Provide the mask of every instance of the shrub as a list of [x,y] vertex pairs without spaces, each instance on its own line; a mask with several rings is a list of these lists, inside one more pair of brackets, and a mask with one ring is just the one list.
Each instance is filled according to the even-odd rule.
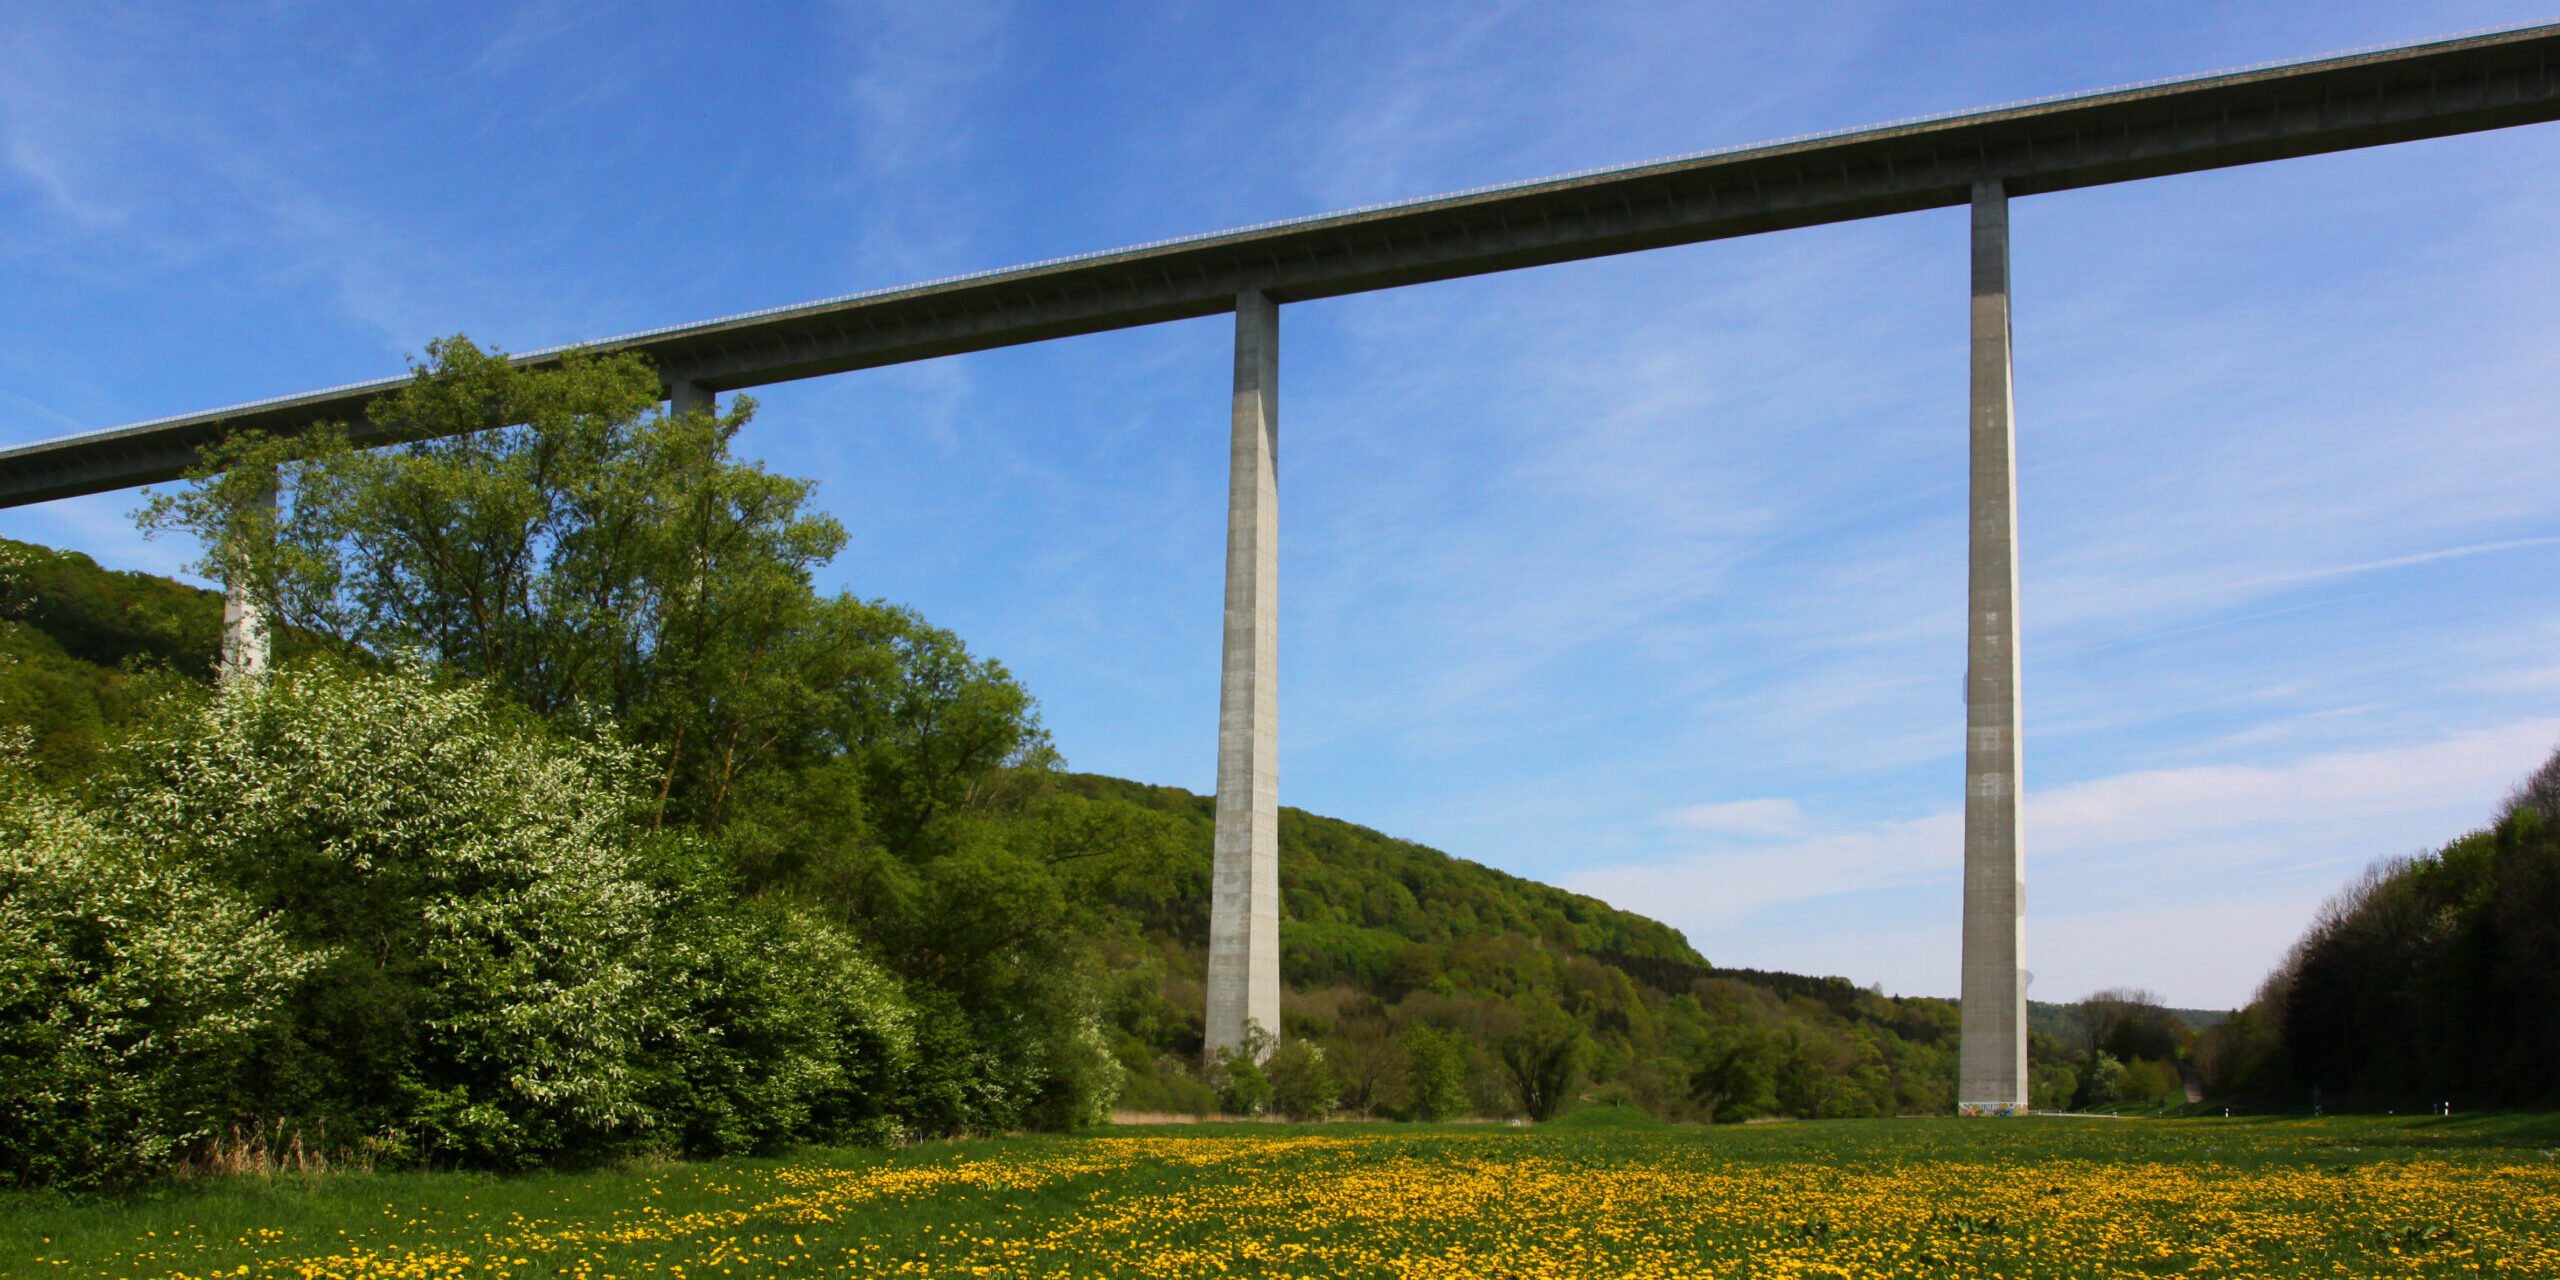
[[21,1183],[93,1184],[124,1181],[212,1139],[228,1115],[231,1088],[257,1034],[275,1017],[290,986],[316,963],[241,898],[215,886],[186,866],[151,857],[135,842],[32,783],[21,760],[10,760],[0,781],[0,1164]]
[[1262,1067],[1271,1085],[1272,1106],[1287,1118],[1297,1121],[1320,1121],[1330,1115],[1339,1100],[1339,1084],[1322,1047],[1308,1039],[1291,1039],[1273,1051]]
[[1230,1115],[1259,1116],[1269,1109],[1273,1100],[1273,1084],[1263,1069],[1263,1060],[1270,1054],[1272,1037],[1258,1024],[1248,1019],[1245,1030],[1245,1043],[1239,1047],[1220,1051],[1211,1066],[1211,1084],[1218,1090],[1221,1109]]
[[318,955],[245,1063],[240,1089],[261,1114],[319,1124],[344,1137],[402,1134],[420,1155],[498,1167],[633,1149],[711,1152],[768,1147],[797,1137],[886,1137],[910,1055],[909,1011],[896,986],[835,929],[787,912],[740,907],[710,858],[684,839],[644,832],[628,753],[608,734],[566,737],[471,685],[440,684],[413,669],[363,675],[314,666],[228,687],[202,710],[133,745],[109,813],[158,861],[201,868],[265,913],[294,945]]
[[1455,1117],[1467,1107],[1468,1068],[1459,1032],[1417,1023],[1409,1027],[1401,1039],[1406,1057],[1404,1112],[1409,1119],[1430,1122]]
[[2082,1108],[2111,1104],[2123,1098],[2128,1072],[2124,1063],[2104,1051],[2098,1051],[2083,1076],[2075,1103]]
[[1777,1048],[1768,1034],[1758,1028],[1737,1025],[1715,1028],[1707,1035],[1697,1067],[1690,1080],[1691,1098],[1714,1123],[1729,1124],[1768,1114],[1776,1109]]
[[1497,1048],[1526,1114],[1534,1121],[1545,1121],[1555,1115],[1582,1075],[1593,1048],[1579,1023],[1552,1005],[1532,1003],[1518,1011],[1512,1025],[1499,1037]]
[[731,886],[704,861],[673,867],[673,909],[664,916],[648,959],[656,1011],[640,1038],[636,1064],[644,1079],[643,1098],[660,1142],[694,1156],[774,1149],[790,1142],[877,1143],[904,1137],[913,1123],[899,1105],[914,1058],[913,1014],[896,981],[864,955],[842,930],[793,907],[735,903]]
[[2120,1099],[2130,1102],[2170,1101],[2174,1093],[2176,1102],[2184,1102],[2180,1076],[2173,1064],[2136,1058],[2126,1066],[2120,1087]]

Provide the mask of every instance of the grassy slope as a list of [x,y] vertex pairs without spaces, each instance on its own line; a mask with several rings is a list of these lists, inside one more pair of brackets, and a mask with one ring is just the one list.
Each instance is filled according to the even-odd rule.
[[1113,1275],[1231,1270],[1278,1275],[1380,1274],[1393,1256],[1404,1274],[1482,1274],[1493,1260],[1572,1273],[1790,1261],[1873,1275],[2163,1273],[2202,1275],[2469,1274],[2483,1261],[2500,1274],[2553,1274],[2560,1261],[2560,1115],[2198,1121],[1843,1121],[1718,1128],[1209,1125],[805,1154],[794,1158],[529,1175],[414,1174],[225,1180],[94,1202],[0,1193],[0,1275],[408,1274],[793,1275],[823,1267],[878,1272]]

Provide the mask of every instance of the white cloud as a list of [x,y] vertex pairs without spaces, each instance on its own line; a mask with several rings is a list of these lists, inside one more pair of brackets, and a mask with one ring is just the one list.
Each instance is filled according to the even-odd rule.
[[1962,822],[1960,813],[1943,814],[1827,831],[1780,843],[1695,853],[1660,863],[1597,868],[1564,877],[1565,886],[1689,929],[1695,942],[1700,931],[1733,925],[1770,908],[1934,880],[1954,870],[1961,856]]
[[1776,798],[1693,805],[1667,811],[1660,819],[1662,825],[1680,829],[1751,836],[1791,835],[1803,827],[1803,814],[1794,800]]
[[2326,754],[2275,767],[2227,765],[2136,772],[2027,795],[2022,837],[2031,857],[2046,858],[2137,843],[2174,850],[2178,842],[2231,835],[2273,824],[2308,824],[2426,812],[2469,800],[2484,821],[2493,799],[2547,755],[2560,735],[2560,720],[2532,719],[2420,744]]
[[[2508,787],[2552,751],[2560,719],[2534,718],[2404,746],[2324,753],[2277,765],[2219,765],[2131,772],[2028,794],[2022,817],[2029,887],[2030,962],[2048,985],[2038,998],[2070,999],[2084,989],[2130,982],[2170,992],[2175,1000],[2228,1004],[2244,998],[2320,902],[2366,861],[2440,843],[2485,820]],[[1961,862],[1962,814],[1954,810],[1913,818],[1800,831],[1804,816],[1793,801],[1759,800],[1670,811],[1661,825],[1704,833],[1718,845],[1656,862],[1601,867],[1564,877],[1568,887],[1672,923],[1719,963],[1845,974],[1925,994],[1951,990],[1958,933],[1952,896]],[[1876,928],[1934,910],[1945,919]],[[1737,837],[1767,837],[1735,848]]]

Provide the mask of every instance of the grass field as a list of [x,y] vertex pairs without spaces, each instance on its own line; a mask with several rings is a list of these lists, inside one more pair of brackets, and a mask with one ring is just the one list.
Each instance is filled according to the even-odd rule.
[[0,1195],[0,1270],[11,1276],[485,1277],[1032,1276],[1858,1276],[2560,1276],[2560,1118],[2534,1117],[2373,1120],[1905,1120],[1670,1129],[1589,1113],[1537,1129],[1371,1125],[1120,1128],[1077,1137],[1035,1137],[499,1179],[461,1173],[213,1181],[109,1200]]

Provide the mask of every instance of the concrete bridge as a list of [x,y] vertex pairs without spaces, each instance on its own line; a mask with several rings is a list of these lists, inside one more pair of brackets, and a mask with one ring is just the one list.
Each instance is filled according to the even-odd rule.
[[[718,393],[777,382],[1158,322],[1234,312],[1236,340],[1207,1035],[1211,1050],[1241,1045],[1249,1021],[1276,1031],[1279,1021],[1276,669],[1278,317],[1284,303],[1936,207],[1971,205],[1971,464],[1960,1105],[1967,1114],[2023,1114],[2028,1090],[2018,810],[2020,762],[2008,203],[2022,196],[2560,119],[2560,23],[2041,100],[1299,219],[773,309],[586,344],[586,350],[634,350],[654,360],[674,409],[709,406]],[[169,481],[195,464],[202,447],[240,429],[288,435],[322,422],[343,422],[364,442],[366,404],[406,383],[405,375],[0,450],[0,507]],[[262,664],[255,621],[235,599],[227,663]],[[515,357],[524,366],[555,364],[564,348]]]

